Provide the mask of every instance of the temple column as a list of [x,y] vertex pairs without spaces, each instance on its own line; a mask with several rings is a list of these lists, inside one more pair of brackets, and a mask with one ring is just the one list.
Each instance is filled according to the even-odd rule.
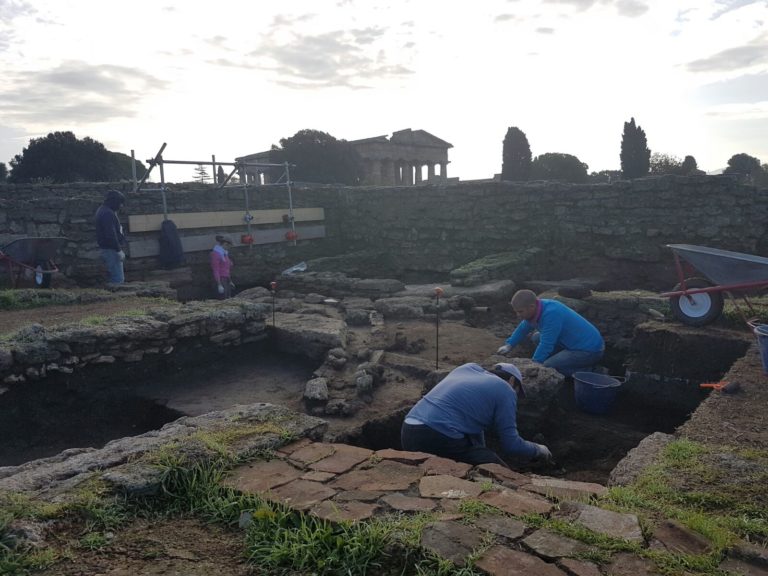
[[372,160],[370,163],[370,171],[367,175],[366,179],[368,184],[377,185],[382,184],[382,161],[378,160]]
[[410,162],[405,162],[403,168],[404,173],[403,176],[404,176],[403,180],[405,185],[413,185],[414,181],[413,176],[413,164]]
[[440,163],[441,171],[441,179],[446,181],[447,177],[447,162],[442,162]]
[[423,165],[421,162],[417,162],[414,166],[415,166],[415,183],[418,184],[422,183],[422,179],[423,179],[422,175]]
[[435,167],[434,163],[430,162],[428,165],[428,180],[434,180],[435,176]]

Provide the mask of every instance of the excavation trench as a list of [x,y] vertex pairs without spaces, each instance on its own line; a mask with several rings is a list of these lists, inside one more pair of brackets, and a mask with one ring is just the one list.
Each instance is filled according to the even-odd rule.
[[[284,405],[298,412],[308,409],[303,399],[306,384],[319,370],[317,361],[278,352],[268,343],[212,351],[203,356],[200,350],[190,352],[188,358],[177,358],[173,364],[131,367],[101,366],[79,373],[31,382],[0,395],[0,466],[17,465],[30,460],[50,456],[69,448],[100,447],[113,439],[145,433],[185,415],[197,415],[237,405],[264,402]],[[651,432],[672,432],[688,418],[708,392],[699,388],[700,382],[719,379],[736,359],[744,354],[749,342],[736,339],[713,354],[710,348],[681,360],[678,355],[664,357],[658,353],[659,338],[637,339],[641,347],[628,354],[609,345],[610,371],[614,374],[631,364],[657,369],[652,376],[635,371],[621,388],[611,411],[603,416],[584,413],[575,403],[573,385],[566,382],[541,418],[528,419],[525,405],[521,403],[518,424],[522,437],[547,444],[557,459],[555,467],[537,468],[525,462],[511,462],[515,468],[574,479],[604,483],[617,462]],[[394,369],[384,359],[384,376],[369,398],[358,400],[363,409],[353,417],[323,416],[330,422],[326,440],[344,442],[373,449],[400,448],[399,431],[406,412],[421,394],[425,375]],[[469,340],[488,351],[488,343],[497,341],[493,333],[478,328],[469,337],[459,325],[445,324],[443,331],[456,330],[454,352],[449,339],[440,343],[452,365],[480,358],[467,348]],[[392,332],[405,332],[413,340],[433,329],[428,322],[395,325]],[[491,447],[498,447],[492,434],[488,434]],[[686,338],[677,348],[685,349]],[[398,344],[395,337],[387,346]]]

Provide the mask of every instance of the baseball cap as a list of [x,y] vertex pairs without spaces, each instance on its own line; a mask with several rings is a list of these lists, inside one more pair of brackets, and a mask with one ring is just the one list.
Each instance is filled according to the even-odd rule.
[[521,371],[513,364],[509,363],[499,363],[494,366],[493,372],[498,374],[498,372],[503,373],[509,377],[513,377],[516,378],[520,385],[520,395],[525,397],[525,391],[523,387],[523,379]]

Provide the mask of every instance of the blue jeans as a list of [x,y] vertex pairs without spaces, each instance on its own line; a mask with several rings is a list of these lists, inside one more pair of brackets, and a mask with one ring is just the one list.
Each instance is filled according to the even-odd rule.
[[109,283],[120,284],[125,282],[123,262],[120,257],[118,251],[111,249],[107,249],[101,248],[101,257],[107,269],[109,276]]
[[[573,350],[559,349],[542,363],[545,367],[552,368],[556,370],[564,376],[569,377],[575,372],[582,371],[590,371],[602,358],[604,354],[604,350],[598,351],[577,351]],[[531,336],[531,341],[538,346],[540,339],[540,333],[536,330]]]
[[403,450],[410,451],[424,452],[457,461],[475,465],[487,463],[496,463],[508,468],[508,465],[492,450],[486,447],[479,439],[467,436],[457,439],[449,437],[438,432],[426,425],[412,425],[404,422],[401,429],[401,442]]

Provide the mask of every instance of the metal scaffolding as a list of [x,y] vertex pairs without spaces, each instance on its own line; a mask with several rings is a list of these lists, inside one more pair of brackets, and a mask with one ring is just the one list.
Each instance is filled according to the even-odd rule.
[[[295,246],[297,242],[297,237],[292,199],[292,183],[290,177],[290,171],[291,165],[287,162],[281,164],[245,162],[241,161],[229,162],[218,162],[213,154],[210,161],[184,160],[170,160],[163,158],[163,153],[168,143],[163,143],[156,155],[152,158],[147,160],[149,167],[141,179],[137,181],[134,150],[131,150],[133,173],[133,192],[141,190],[155,166],[159,166],[160,176],[160,184],[158,188],[145,188],[144,191],[161,193],[164,220],[168,220],[168,213],[166,192],[170,190],[165,181],[164,165],[211,165],[213,174],[214,182],[216,182],[217,167],[224,166],[233,168],[222,182],[217,183],[216,190],[227,188],[242,189],[244,194],[245,212],[243,219],[246,226],[248,236],[252,235],[251,223],[253,218],[250,212],[250,201],[249,186],[246,168],[268,169],[283,168],[281,176],[274,183],[251,186],[260,188],[274,186],[286,187],[288,195],[288,223],[291,231],[285,236]],[[235,184],[229,184],[235,173],[241,174],[240,182]]]

